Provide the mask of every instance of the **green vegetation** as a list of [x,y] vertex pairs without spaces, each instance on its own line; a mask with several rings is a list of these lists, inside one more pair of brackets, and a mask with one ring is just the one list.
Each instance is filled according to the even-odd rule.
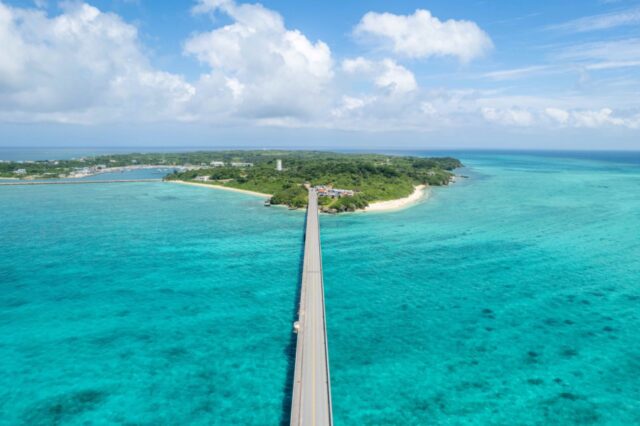
[[[65,177],[83,169],[93,169],[99,166],[104,166],[108,168],[134,168],[139,166],[154,165],[168,168],[187,165],[200,166],[209,165],[211,161],[223,159],[234,162],[236,157],[232,155],[208,151],[197,151],[199,152],[165,153],[138,153],[90,156],[64,160],[9,161],[0,161],[0,178],[20,178],[24,179]],[[15,173],[24,169],[24,174]]]
[[[194,181],[197,177],[208,177],[210,184],[272,194],[271,203],[303,208],[307,202],[307,192],[304,185],[327,185],[335,188],[353,190],[355,195],[336,198],[321,197],[319,201],[325,211],[351,211],[365,207],[372,202],[402,198],[411,194],[416,184],[447,185],[453,175],[451,171],[463,165],[455,158],[428,158],[373,154],[353,154],[309,151],[207,151],[172,153],[139,153],[97,156],[66,160],[57,160],[21,162],[0,162],[0,177],[16,177],[25,179],[65,177],[79,172],[89,174],[95,173],[100,169],[107,171],[117,168],[133,168],[153,165],[175,170],[164,178],[170,180]],[[276,171],[276,162],[282,159],[284,170]],[[232,165],[232,163],[251,163],[252,166]]]
[[[356,195],[337,198],[321,197],[319,201],[325,211],[351,211],[366,207],[369,203],[406,197],[412,193],[415,185],[423,184],[434,185],[447,185],[453,175],[450,171],[463,165],[457,160],[452,158],[426,158],[372,154],[351,154],[299,151],[236,151],[218,153],[217,161],[225,161],[225,167],[214,167],[171,174],[165,179],[190,181],[199,176],[208,176],[212,184],[272,194],[271,203],[287,205],[293,207],[304,207],[307,202],[307,192],[303,184],[318,185],[329,185],[335,188],[354,190]],[[253,167],[233,167],[228,164],[232,161],[252,162]],[[282,159],[284,171],[276,171],[276,159]]]

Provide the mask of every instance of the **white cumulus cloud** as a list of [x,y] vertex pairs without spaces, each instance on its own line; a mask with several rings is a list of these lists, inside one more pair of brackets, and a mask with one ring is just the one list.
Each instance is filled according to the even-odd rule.
[[361,57],[353,59],[347,59],[343,61],[342,68],[346,73],[365,76],[371,79],[377,87],[385,90],[392,94],[402,94],[415,91],[418,87],[414,74],[409,70],[390,59],[386,59],[379,61],[372,61]]
[[606,126],[620,126],[634,129],[640,127],[640,115],[617,116],[611,108],[603,108],[594,110],[582,109],[568,111],[560,108],[548,108],[544,110],[546,114],[559,124],[579,128],[598,128]]
[[[365,131],[413,130],[424,131],[446,128],[480,128],[488,123],[521,129],[610,128],[640,129],[640,109],[637,102],[638,84],[631,74],[621,87],[605,92],[562,91],[529,95],[514,93],[518,88],[457,89],[448,82],[425,80],[421,88],[411,67],[392,54],[363,56],[343,59],[336,67],[330,46],[288,27],[280,14],[259,4],[239,3],[233,0],[198,0],[191,12],[212,17],[211,29],[190,35],[183,43],[183,53],[204,65],[205,71],[191,79],[154,67],[135,26],[118,16],[82,2],[63,2],[60,11],[52,15],[51,8],[13,7],[0,1],[0,122],[135,123],[152,121],[188,121],[233,126],[323,127]],[[467,62],[487,52],[492,46],[489,36],[471,21],[442,21],[421,9],[410,15],[367,13],[354,30],[362,37],[372,37],[400,56],[414,58],[451,56]],[[591,42],[562,49],[553,60],[584,70],[630,68],[640,63],[638,38],[632,38],[603,42]],[[557,66],[540,65],[481,74],[494,82],[556,72]]]
[[57,17],[49,17],[44,10],[15,8],[0,3],[0,45],[3,49],[0,58],[0,116],[9,121],[51,121],[88,123],[121,119],[143,120],[175,116],[196,90],[180,76],[156,70],[151,66],[140,45],[136,28],[128,24],[115,14],[105,13],[85,3],[68,3]]
[[557,107],[549,107],[541,109],[531,106],[527,108],[520,106],[519,107],[501,108],[484,107],[480,110],[485,120],[505,126],[513,126],[526,127],[534,125],[546,126],[553,125],[569,128],[587,128],[591,129],[611,127],[617,127],[631,129],[640,129],[640,113],[627,112],[620,114],[615,113],[613,109],[607,107],[596,109],[577,108],[573,109],[568,109]]
[[553,119],[555,121],[560,124],[567,124],[569,120],[570,116],[569,112],[563,109],[557,108],[546,108],[545,111],[546,115]]
[[596,128],[605,125],[626,125],[625,120],[614,116],[613,111],[609,108],[603,108],[603,109],[592,111],[576,111],[571,114],[572,119],[576,127],[581,127]]
[[526,110],[518,108],[497,109],[497,108],[484,107],[481,111],[484,118],[488,121],[503,125],[512,126],[528,126],[532,125],[534,121],[534,117],[532,113]]
[[196,86],[203,95],[198,101],[206,112],[208,102],[218,103],[219,99],[209,96],[213,91],[220,95],[219,80],[224,80],[234,99],[230,106],[236,115],[261,119],[271,119],[279,117],[304,117],[312,115],[320,108],[326,107],[334,73],[330,47],[321,41],[312,42],[300,31],[287,29],[281,15],[258,4],[237,4],[230,0],[200,0],[192,11],[198,13],[214,12],[223,13],[231,19],[233,23],[206,32],[193,35],[184,45],[184,51],[210,67],[211,71]]
[[428,10],[418,9],[411,15],[398,15],[390,13],[380,13],[370,12],[364,15],[354,31],[356,35],[373,39],[382,43],[382,47],[387,48],[397,54],[412,58],[425,58],[433,56],[453,56],[464,62],[480,57],[492,49],[493,44],[488,34],[475,23],[470,21],[452,19],[443,21],[432,15]]

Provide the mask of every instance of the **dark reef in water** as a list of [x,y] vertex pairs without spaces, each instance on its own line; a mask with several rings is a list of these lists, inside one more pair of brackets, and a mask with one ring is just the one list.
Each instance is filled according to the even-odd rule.
[[107,393],[102,391],[89,389],[65,394],[46,399],[37,403],[25,412],[24,417],[25,425],[38,426],[43,426],[58,425],[70,421],[77,416],[94,409],[109,397]]

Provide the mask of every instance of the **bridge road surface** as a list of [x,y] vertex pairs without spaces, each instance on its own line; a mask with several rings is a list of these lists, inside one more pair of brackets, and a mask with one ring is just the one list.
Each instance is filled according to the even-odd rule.
[[315,189],[311,188],[309,192],[302,281],[299,311],[297,340],[290,426],[333,426],[332,415],[328,352],[326,329],[323,282],[317,196]]

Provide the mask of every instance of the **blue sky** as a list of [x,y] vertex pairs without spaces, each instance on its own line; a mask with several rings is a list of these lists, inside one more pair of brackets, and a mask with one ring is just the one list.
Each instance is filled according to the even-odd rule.
[[126,0],[82,2],[24,1],[0,1],[0,146],[69,146],[78,145],[163,146],[271,146],[373,148],[640,149],[640,0],[499,1],[266,1],[258,3],[223,0],[172,1]]

